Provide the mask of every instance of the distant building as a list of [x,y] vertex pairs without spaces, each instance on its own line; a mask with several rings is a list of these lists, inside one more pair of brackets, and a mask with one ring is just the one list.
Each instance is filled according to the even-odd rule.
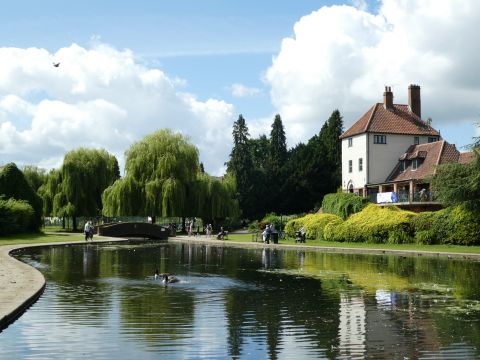
[[421,109],[420,86],[411,84],[408,89],[408,105],[393,104],[393,94],[390,87],[385,87],[383,103],[376,103],[347,130],[339,137],[342,141],[342,187],[344,192],[350,192],[369,197],[374,201],[378,198],[377,193],[396,193],[382,197],[387,202],[411,202],[432,200],[430,191],[429,180],[434,174],[437,165],[452,162],[466,163],[473,159],[473,153],[460,153],[455,146],[443,140],[439,132],[428,123],[421,119]]

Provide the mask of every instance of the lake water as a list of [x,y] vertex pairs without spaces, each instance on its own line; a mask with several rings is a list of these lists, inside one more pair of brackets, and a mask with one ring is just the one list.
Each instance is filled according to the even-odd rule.
[[[480,262],[441,258],[327,253],[310,251],[259,249],[241,249],[208,245],[131,242],[127,244],[94,244],[21,250],[17,257],[39,269],[48,280],[45,292],[36,303],[15,322],[0,333],[0,359],[297,359],[419,359],[480,358]],[[181,281],[166,287],[152,276],[155,269],[176,274]]]

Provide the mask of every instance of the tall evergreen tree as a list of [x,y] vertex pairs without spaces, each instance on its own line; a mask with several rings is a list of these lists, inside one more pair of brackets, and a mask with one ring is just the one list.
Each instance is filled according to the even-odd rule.
[[248,128],[245,119],[240,114],[238,120],[234,122],[232,134],[233,138],[233,148],[230,155],[230,159],[227,165],[228,172],[234,175],[236,182],[239,205],[244,217],[251,218],[255,218],[261,215],[259,209],[259,201],[258,197],[261,186],[257,186],[260,178],[259,172],[255,170],[249,140]]
[[274,171],[278,176],[280,170],[284,165],[287,158],[287,149],[285,132],[281,118],[279,114],[277,114],[274,119],[270,135],[270,149],[269,157],[270,167],[270,171]]
[[329,118],[322,127],[319,136],[325,150],[326,164],[325,172],[329,174],[329,179],[325,191],[328,193],[336,191],[341,184],[341,142],[339,138],[343,131],[343,118],[338,109],[334,110]]
[[266,135],[262,134],[258,139],[249,139],[249,146],[252,154],[253,164],[255,168],[265,171],[267,170],[268,166],[270,150],[270,142]]
[[270,201],[268,202],[267,211],[280,212],[283,210],[281,206],[281,200],[286,194],[281,194],[281,186],[284,181],[282,175],[282,171],[285,166],[287,158],[287,153],[286,138],[282,120],[279,114],[277,114],[274,119],[271,129],[267,171],[266,177],[269,190],[269,197]]

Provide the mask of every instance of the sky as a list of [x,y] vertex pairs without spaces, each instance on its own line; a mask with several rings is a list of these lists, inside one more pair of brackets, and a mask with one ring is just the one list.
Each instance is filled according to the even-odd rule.
[[104,148],[117,157],[123,169],[125,151],[135,142],[158,129],[168,127],[187,136],[197,147],[207,172],[213,175],[223,175],[232,145],[232,125],[241,113],[245,117],[252,137],[268,134],[275,114],[281,115],[286,131],[288,148],[304,142],[318,132],[333,110],[340,109],[346,130],[375,102],[381,102],[385,85],[392,86],[395,103],[406,103],[408,84],[420,84],[422,91],[422,118],[432,118],[432,125],[441,131],[443,138],[461,149],[479,135],[480,93],[480,51],[474,37],[480,33],[480,3],[476,0],[354,0],[342,1],[296,0],[229,1],[223,0],[148,0],[126,1],[111,0],[72,2],[47,0],[41,1],[19,1],[3,4],[0,16],[0,164],[35,165],[48,169],[60,166],[67,151],[80,147]]

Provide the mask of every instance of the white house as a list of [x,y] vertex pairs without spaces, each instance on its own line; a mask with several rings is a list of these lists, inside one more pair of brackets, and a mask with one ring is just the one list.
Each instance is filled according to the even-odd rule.
[[434,174],[436,165],[448,162],[465,162],[474,157],[472,153],[460,154],[455,147],[442,140],[439,132],[421,119],[421,109],[420,86],[411,84],[408,89],[408,105],[393,104],[393,94],[390,87],[385,87],[383,103],[376,103],[347,130],[339,137],[342,141],[342,187],[344,192],[350,192],[365,196],[372,194],[386,192],[406,192],[410,200],[417,190],[427,186],[428,177]]
[[385,88],[383,103],[376,103],[356,122],[340,136],[342,143],[342,187],[344,191],[354,192],[364,196],[367,185],[381,183],[385,181],[398,161],[399,157],[408,149],[410,145],[432,142],[439,140],[441,135],[421,118],[421,110],[420,87],[416,85],[409,85],[409,105],[393,104],[393,94],[390,87]]

